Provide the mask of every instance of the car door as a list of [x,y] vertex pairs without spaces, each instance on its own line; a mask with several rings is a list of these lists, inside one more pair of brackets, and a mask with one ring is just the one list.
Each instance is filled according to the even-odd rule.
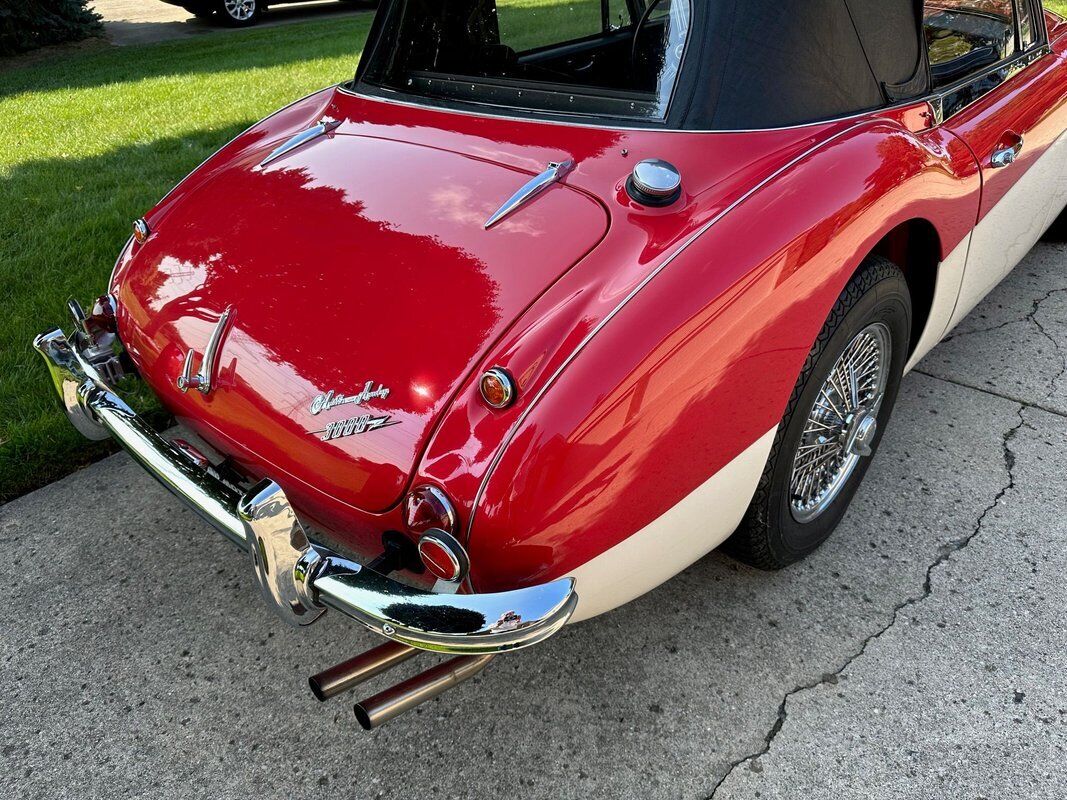
[[927,0],[924,7],[924,26],[932,76],[943,125],[967,144],[980,165],[983,182],[981,202],[957,304],[949,328],[958,323],[1026,254],[1067,202],[1062,174],[1067,166],[1067,139],[1062,135],[1067,123],[1067,67],[1051,50],[1039,0]]

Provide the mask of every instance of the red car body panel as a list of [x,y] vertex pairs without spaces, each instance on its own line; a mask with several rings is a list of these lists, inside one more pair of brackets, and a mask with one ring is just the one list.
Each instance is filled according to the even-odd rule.
[[[146,216],[155,235],[123,253],[111,284],[120,305],[119,333],[137,367],[169,408],[252,475],[274,477],[308,520],[357,557],[377,555],[382,530],[403,530],[398,503],[407,487],[424,482],[444,487],[456,505],[471,561],[470,587],[482,591],[514,588],[562,576],[648,525],[778,423],[812,342],[850,275],[889,232],[916,219],[933,229],[943,259],[1067,126],[1067,71],[1060,56],[1050,56],[946,125],[934,127],[928,104],[790,129],[723,133],[612,129],[459,113],[375,100],[335,89],[313,95],[258,124],[218,152]],[[373,408],[401,423],[369,434],[323,443],[307,406],[321,392],[358,392],[367,380],[391,389]],[[219,313],[235,306],[217,390],[207,396],[174,387],[186,348],[202,351]],[[635,161],[667,157],[683,174],[683,199],[668,208],[646,208],[630,200],[623,185]],[[531,175],[562,159],[574,159],[574,170],[503,224],[485,231],[482,221]],[[493,365],[508,369],[518,382],[517,402],[502,411],[488,408],[478,395],[476,376]],[[983,176],[978,166],[1009,129],[1027,136],[1027,156],[1010,175]],[[257,166],[277,145],[326,116],[342,121],[337,130],[262,168]]]

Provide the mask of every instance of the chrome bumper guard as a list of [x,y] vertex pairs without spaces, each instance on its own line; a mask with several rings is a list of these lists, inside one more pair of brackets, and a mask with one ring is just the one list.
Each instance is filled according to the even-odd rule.
[[144,469],[221,532],[250,553],[255,577],[266,599],[290,624],[309,625],[331,607],[387,638],[423,650],[465,654],[496,653],[536,644],[558,631],[571,616],[577,603],[573,579],[566,578],[527,588],[492,594],[440,594],[412,588],[310,542],[280,486],[266,479],[245,495],[158,434],[115,393],[98,364],[87,358],[78,333],[69,338],[59,329],[38,336],[33,343],[45,360],[69,418],[78,430],[90,438],[114,437]]

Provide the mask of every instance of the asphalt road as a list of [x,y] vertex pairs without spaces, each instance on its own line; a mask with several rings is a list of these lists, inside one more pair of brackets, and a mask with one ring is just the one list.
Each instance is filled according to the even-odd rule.
[[498,658],[479,678],[370,734],[357,729],[348,696],[319,705],[306,690],[305,676],[375,643],[375,638],[334,616],[304,631],[286,628],[258,601],[244,556],[161,490],[124,456],[113,457],[0,509],[0,665],[0,782],[19,798],[306,798],[310,797],[637,798],[1062,798],[1067,780],[1067,637],[1064,632],[1067,562],[1067,247],[1043,244],[907,381],[878,458],[840,531],[814,558],[778,574],[758,573],[715,553],[663,587],[620,610],[572,628],[533,650]]
[[[145,44],[218,32],[234,32],[239,29],[230,28],[213,19],[205,20],[198,19],[180,7],[157,0],[95,0],[91,5],[103,17],[106,36],[111,43],[117,45]],[[335,0],[281,5],[270,9],[255,27],[267,27],[314,19],[348,15],[373,8],[373,2],[339,2]]]

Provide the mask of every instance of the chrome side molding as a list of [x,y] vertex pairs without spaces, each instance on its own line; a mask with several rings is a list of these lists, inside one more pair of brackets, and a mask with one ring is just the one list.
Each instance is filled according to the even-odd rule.
[[531,646],[553,635],[569,620],[578,602],[573,578],[565,578],[517,590],[488,594],[439,594],[408,586],[311,542],[281,487],[267,479],[245,494],[157,433],[117,395],[79,350],[76,338],[55,330],[37,337],[33,343],[48,365],[69,418],[80,430],[96,438],[110,434],[147,472],[240,547],[250,549],[256,581],[272,607],[293,625],[307,625],[332,608],[395,642],[415,648],[457,654],[495,653]]
[[341,125],[341,120],[325,119],[316,125],[293,136],[275,149],[257,165],[261,168],[265,166],[307,143],[333,131]]
[[562,179],[574,167],[574,162],[570,159],[560,162],[550,162],[547,169],[526,183],[484,222],[484,229],[488,229],[502,220],[531,200],[546,188]]

